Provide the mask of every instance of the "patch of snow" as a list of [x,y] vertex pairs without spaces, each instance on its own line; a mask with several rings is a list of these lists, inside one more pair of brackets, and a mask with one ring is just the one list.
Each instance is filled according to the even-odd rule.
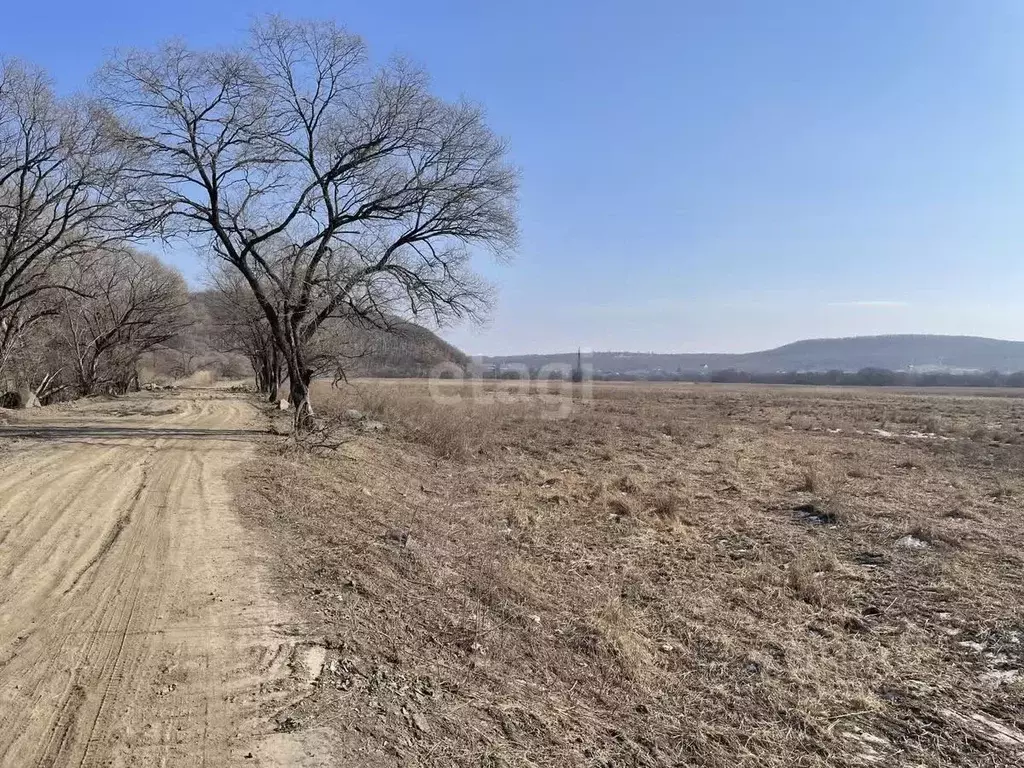
[[908,549],[928,549],[932,546],[927,542],[912,535],[907,534],[896,541],[896,546]]
[[[901,434],[878,428],[871,430],[875,435],[885,438],[895,438],[937,440],[948,441],[957,439],[955,437],[939,435],[932,432],[924,432],[916,430]],[[864,433],[856,430],[859,435]]]
[[947,441],[957,439],[950,436],[944,436],[931,432],[923,432],[915,430],[901,436],[911,439],[919,439],[940,440]]
[[1020,672],[1017,670],[990,670],[981,674],[979,679],[984,682],[994,687],[1013,682],[1020,678]]
[[327,660],[327,650],[322,646],[315,644],[297,646],[295,661],[296,672],[300,675],[304,682],[311,685],[319,678],[322,673]]

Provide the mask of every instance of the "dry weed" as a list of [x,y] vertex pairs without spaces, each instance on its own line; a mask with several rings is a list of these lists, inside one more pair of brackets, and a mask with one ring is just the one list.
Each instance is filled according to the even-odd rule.
[[[975,713],[1015,734],[1024,722],[1019,684],[992,676],[984,655],[961,643],[993,644],[1006,659],[999,674],[1024,667],[1009,638],[1018,631],[1024,525],[1012,506],[1024,457],[1015,443],[961,439],[968,424],[1014,433],[1024,414],[1014,398],[811,388],[595,385],[593,402],[562,420],[543,419],[543,405],[530,399],[434,403],[422,382],[358,383],[359,394],[315,392],[322,409],[356,407],[389,425],[346,446],[346,458],[263,454],[240,478],[236,488],[246,519],[272,541],[283,595],[325,634],[333,663],[307,699],[284,710],[295,723],[330,724],[356,764],[425,766],[710,766],[714,768],[825,768],[838,765],[1012,765],[1017,757]],[[943,428],[954,440],[900,438],[922,425]],[[383,531],[408,531],[408,546],[389,544]],[[881,420],[895,436],[874,433]]]
[[636,509],[633,502],[627,496],[617,495],[607,499],[607,505],[611,514],[624,517],[636,517]]
[[664,492],[659,494],[655,500],[653,510],[655,515],[663,521],[670,522],[676,522],[679,520],[680,508],[680,501],[676,494],[669,492]]

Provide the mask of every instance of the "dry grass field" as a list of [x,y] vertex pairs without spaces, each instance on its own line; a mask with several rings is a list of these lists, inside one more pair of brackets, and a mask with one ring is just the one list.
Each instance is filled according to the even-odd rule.
[[[338,450],[312,451],[272,444],[235,475],[237,497],[248,522],[267,534],[280,554],[275,586],[322,635],[326,664],[309,698],[279,715],[279,728],[327,733],[344,765],[580,766],[1010,766],[1024,763],[1024,519],[1024,399],[999,393],[664,385],[595,385],[589,401],[574,400],[568,418],[551,419],[557,405],[537,395],[513,397],[503,390],[447,403],[466,387],[445,384],[446,403],[430,399],[426,381],[364,382],[316,391],[317,403],[345,441]],[[350,407],[377,423],[345,422]]]

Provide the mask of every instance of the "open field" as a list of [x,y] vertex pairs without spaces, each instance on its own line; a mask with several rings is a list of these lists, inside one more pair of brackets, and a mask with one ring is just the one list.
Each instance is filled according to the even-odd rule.
[[302,447],[264,432],[282,413],[260,409],[244,394],[204,388],[83,401],[5,416],[0,442],[0,766],[229,766],[857,766],[1012,766],[1024,760],[1024,583],[1021,579],[1024,400],[1000,394],[678,385],[594,385],[591,397],[514,393],[510,385],[362,381],[314,393],[338,449]]
[[[425,382],[364,382],[315,392],[320,412],[349,437],[339,450],[311,452],[271,444],[235,471],[235,494],[245,520],[271,536],[278,556],[272,585],[321,635],[327,663],[312,693],[289,714],[295,729],[332,733],[338,760],[353,765],[632,766],[1018,765],[1024,758],[1024,588],[1021,555],[1024,538],[1024,399],[969,393],[671,385],[596,385],[591,402],[575,402],[565,419],[551,419],[559,405],[537,396],[431,401]],[[357,408],[377,424],[343,426],[346,408]],[[445,400],[468,388],[446,383]]]

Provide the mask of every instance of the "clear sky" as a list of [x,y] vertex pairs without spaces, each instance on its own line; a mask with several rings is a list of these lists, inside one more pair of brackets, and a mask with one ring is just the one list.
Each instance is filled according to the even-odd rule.
[[[510,140],[514,162],[522,168],[522,246],[511,266],[481,265],[500,288],[499,304],[488,328],[448,330],[444,335],[470,353],[548,352],[584,348],[653,351],[748,351],[807,337],[885,333],[957,333],[1024,339],[1024,2],[1017,0],[517,0],[513,2],[393,0],[380,4],[319,0],[115,0],[23,2],[3,2],[0,50],[49,68],[61,90],[80,89],[111,48],[183,37],[197,45],[217,45],[241,39],[254,13],[281,12],[293,17],[331,17],[367,39],[375,56],[404,53],[429,70],[441,95],[465,95],[486,105],[492,126]],[[169,256],[194,280],[202,273],[193,256],[178,252]]]

